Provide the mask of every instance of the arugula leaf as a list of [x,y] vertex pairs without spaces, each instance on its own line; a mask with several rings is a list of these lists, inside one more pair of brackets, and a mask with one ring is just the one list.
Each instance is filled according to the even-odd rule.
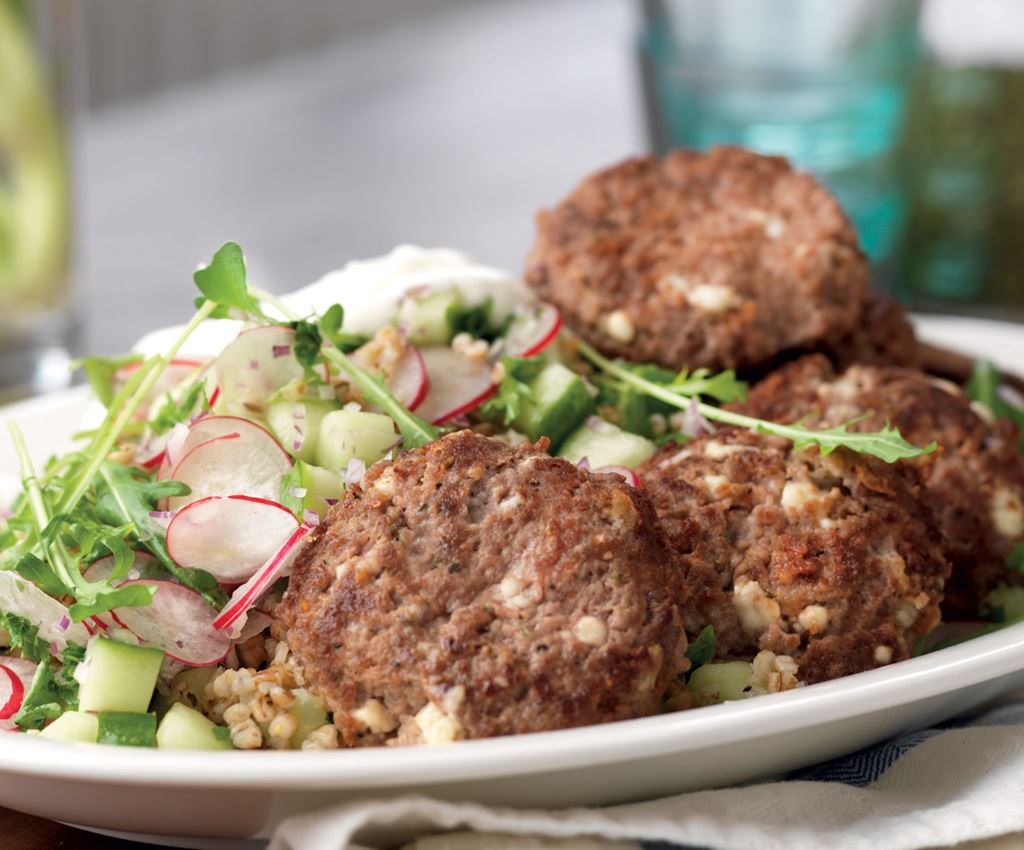
[[1020,430],[1018,447],[1024,454],[1024,410],[1006,401],[999,393],[999,388],[1002,382],[1000,372],[991,362],[977,361],[974,365],[971,376],[965,388],[967,397],[986,406],[995,417],[1008,419],[1015,423]]
[[13,613],[5,613],[0,610],[0,627],[8,634],[8,645],[11,650],[19,650],[22,657],[34,662],[40,662],[50,656],[49,646],[47,642],[39,637],[37,628],[25,618]]
[[736,379],[735,371],[731,369],[715,374],[705,367],[690,373],[685,369],[676,375],[669,387],[676,392],[688,396],[706,396],[723,403],[747,400],[748,383]]
[[204,300],[217,306],[211,314],[213,318],[232,318],[232,310],[240,311],[244,316],[269,321],[265,315],[258,299],[249,292],[246,279],[246,269],[243,254],[239,244],[228,241],[214,255],[210,263],[194,273],[193,278],[202,295],[196,302],[196,308],[201,308]]
[[716,639],[713,626],[707,625],[689,645],[685,653],[686,658],[692,663],[687,675],[691,674],[698,668],[709,662],[714,657],[716,650]]
[[35,584],[44,592],[51,596],[59,597],[71,591],[53,572],[46,563],[31,553],[27,553],[19,559],[13,568],[19,575]]
[[1007,558],[1005,563],[1008,568],[1024,573],[1024,542],[1017,544],[1011,553]]
[[344,353],[349,353],[364,344],[369,339],[362,335],[343,331],[344,310],[340,304],[334,304],[327,309],[320,318],[319,327],[324,337],[331,341],[334,346]]
[[446,315],[447,320],[453,336],[459,333],[467,333],[476,339],[483,339],[491,342],[503,335],[512,318],[510,315],[502,325],[496,325],[492,323],[491,315],[493,304],[493,299],[489,297],[482,303],[475,306],[467,306],[460,303],[454,303],[449,306]]
[[22,729],[42,729],[47,722],[56,718],[66,711],[75,709],[78,705],[78,685],[71,674],[79,661],[75,661],[69,670],[65,666],[58,670],[48,656],[41,660],[19,710],[13,720]]
[[144,359],[141,355],[133,353],[115,357],[90,356],[78,360],[70,365],[73,370],[82,369],[96,397],[105,407],[109,406],[115,395],[114,386],[114,378],[117,372],[124,367],[132,364],[141,363]]
[[186,484],[170,480],[156,481],[137,468],[126,466],[107,461],[100,469],[101,482],[97,486],[96,512],[104,522],[130,527],[135,540],[155,556],[162,566],[170,572],[182,584],[200,593],[209,604],[218,608],[226,604],[227,598],[214,577],[203,570],[180,567],[167,551],[164,530],[150,515],[159,499],[169,496],[184,495],[190,492]]
[[[699,401],[698,410],[705,418],[746,429],[778,436],[793,441],[797,448],[816,444],[825,455],[840,447],[875,456],[890,463],[899,459],[916,457],[933,452],[938,446],[934,442],[923,448],[915,446],[904,439],[899,431],[888,424],[879,432],[851,432],[847,430],[852,421],[824,431],[815,431],[796,424],[786,425],[759,419],[716,407]],[[678,389],[682,384],[666,387],[642,378],[620,364],[607,359],[584,341],[578,340],[578,351],[584,358],[605,372],[656,398],[681,409],[689,407],[695,395],[684,395],[685,390]],[[731,386],[731,380],[722,386]]]
[[165,433],[178,424],[187,422],[196,414],[206,412],[210,410],[209,400],[206,393],[206,382],[204,378],[199,378],[189,387],[179,399],[167,398],[149,421],[149,426],[153,433],[159,435]]
[[545,362],[543,357],[515,358],[506,356],[502,358],[504,376],[496,393],[482,405],[480,412],[486,418],[507,426],[521,414],[523,402],[534,403],[535,398],[529,382],[535,379],[543,369]]
[[343,348],[351,342],[351,336],[342,331],[344,312],[342,306],[335,303],[325,312],[320,321],[320,329],[324,337],[336,347],[322,349],[323,356],[346,372],[359,388],[366,401],[377,406],[395,421],[403,438],[404,448],[413,448],[425,445],[437,439],[440,434],[438,429],[410,412],[393,394],[380,377],[373,375],[354,362],[344,353]]

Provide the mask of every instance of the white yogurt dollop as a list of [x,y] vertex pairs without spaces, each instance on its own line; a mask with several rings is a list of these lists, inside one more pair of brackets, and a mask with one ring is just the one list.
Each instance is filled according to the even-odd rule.
[[[459,251],[445,248],[426,249],[410,245],[400,245],[382,257],[348,262],[342,269],[328,273],[315,283],[281,297],[282,302],[299,314],[321,313],[337,302],[345,309],[344,330],[369,336],[393,320],[402,296],[409,290],[424,286],[436,289],[457,288],[466,306],[477,306],[491,298],[493,320],[500,322],[517,306],[535,300],[530,291],[518,277],[508,272],[478,263]],[[215,356],[237,335],[243,323],[230,320],[209,320],[198,328],[182,349],[182,356]],[[175,341],[183,325],[151,332],[136,343],[135,350],[147,354],[163,352]]]

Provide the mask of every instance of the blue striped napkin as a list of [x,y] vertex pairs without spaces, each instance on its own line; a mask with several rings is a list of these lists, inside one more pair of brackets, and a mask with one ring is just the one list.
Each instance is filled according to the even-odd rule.
[[678,850],[821,850],[918,850],[1024,831],[1024,692],[973,716],[951,721],[794,774],[784,780],[711,791],[695,792],[643,803],[597,809],[547,811],[516,811],[412,797],[347,804],[282,822],[269,850],[374,850],[404,846],[409,850]]

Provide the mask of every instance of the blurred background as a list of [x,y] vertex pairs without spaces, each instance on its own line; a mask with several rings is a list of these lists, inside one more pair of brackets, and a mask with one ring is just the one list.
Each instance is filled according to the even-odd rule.
[[0,0],[0,386],[7,397],[65,383],[69,354],[120,352],[147,330],[190,315],[192,269],[229,238],[241,242],[258,283],[278,292],[296,288],[351,259],[382,253],[398,242],[457,246],[491,263],[519,270],[531,243],[534,211],[555,202],[589,171],[637,152],[732,142],[787,156],[831,185],[848,209],[875,267],[876,282],[917,309],[1024,318],[1024,7],[1020,0],[546,0],[378,0],[372,3],[319,0]]

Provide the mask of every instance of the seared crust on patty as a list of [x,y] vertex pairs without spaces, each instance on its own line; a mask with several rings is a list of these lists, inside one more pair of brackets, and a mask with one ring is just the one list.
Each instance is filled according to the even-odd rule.
[[935,512],[953,572],[942,608],[947,618],[975,618],[986,594],[1002,582],[1018,584],[1024,576],[1005,567],[1006,558],[1024,538],[1024,458],[1018,450],[1016,426],[1006,420],[994,421],[986,409],[970,402],[956,385],[909,368],[854,366],[838,375],[823,357],[811,356],[784,367],[754,387],[747,402],[739,407],[744,413],[781,422],[791,422],[808,417],[808,427],[830,427],[868,413],[868,417],[852,426],[852,430],[877,430],[890,421],[910,442],[923,446],[933,441],[939,443],[935,453],[900,462],[917,468],[924,486],[926,499]]
[[928,632],[939,620],[939,603],[948,569],[929,510],[921,505],[914,475],[884,462],[840,449],[823,458],[816,448],[795,451],[789,441],[728,428],[681,446],[667,445],[637,471],[659,515],[691,597],[686,609],[686,629],[692,636],[709,624],[715,628],[719,655],[747,658],[764,649],[796,659],[801,681],[823,681],[907,658],[914,639]]
[[871,291],[865,300],[860,320],[851,332],[837,341],[827,341],[821,349],[840,370],[855,364],[890,366],[918,367],[921,358],[915,331],[903,306],[895,299],[883,293]]
[[634,158],[588,177],[554,209],[537,215],[538,235],[528,262],[526,279],[542,298],[559,305],[568,325],[605,353],[641,362],[653,361],[672,368],[738,368],[758,365],[783,350],[813,346],[851,331],[859,316],[869,281],[869,269],[852,227],[834,198],[809,175],[795,172],[783,158],[762,156],[734,147],[718,147],[703,153],[677,149],[661,160],[651,157]]
[[297,561],[280,613],[289,628],[289,644],[303,665],[312,688],[326,699],[346,745],[450,740],[565,728],[647,715],[655,712],[667,684],[685,668],[686,641],[681,622],[683,584],[676,575],[648,499],[617,475],[592,474],[527,444],[515,450],[496,440],[461,431],[374,467],[331,511]]

